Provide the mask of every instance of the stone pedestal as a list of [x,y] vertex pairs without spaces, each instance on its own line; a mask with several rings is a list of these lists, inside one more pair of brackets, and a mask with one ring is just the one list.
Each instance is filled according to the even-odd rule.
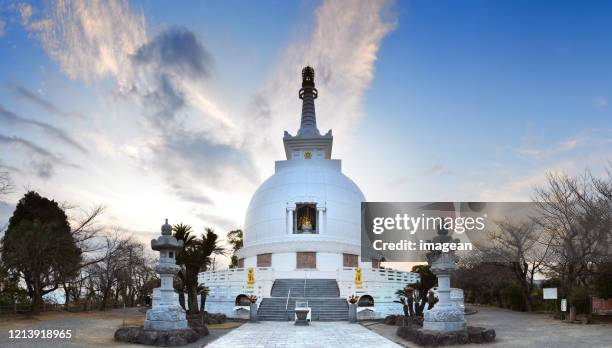
[[357,304],[355,303],[349,303],[349,311],[348,316],[350,324],[351,323],[356,323],[357,321]]
[[295,325],[302,326],[308,326],[309,324],[307,318],[309,310],[307,309],[296,309],[295,312],[297,319],[296,317]]
[[257,303],[251,303],[250,305],[249,318],[250,322],[257,322],[257,313],[258,307]]

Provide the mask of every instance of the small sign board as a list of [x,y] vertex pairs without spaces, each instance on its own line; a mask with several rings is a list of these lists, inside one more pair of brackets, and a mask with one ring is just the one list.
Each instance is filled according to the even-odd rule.
[[567,301],[566,299],[562,299],[561,302],[561,310],[562,312],[566,312],[567,310]]
[[543,299],[557,299],[557,288],[543,288]]

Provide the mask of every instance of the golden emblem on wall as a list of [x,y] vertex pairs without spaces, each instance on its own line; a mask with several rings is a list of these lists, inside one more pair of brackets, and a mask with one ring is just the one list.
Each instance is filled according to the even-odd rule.
[[312,153],[309,151],[308,151],[304,153],[304,158],[307,159],[311,159],[312,157]]
[[355,284],[357,288],[361,288],[362,286],[362,271],[360,267],[356,267],[355,270]]
[[255,282],[254,275],[254,271],[253,267],[249,267],[248,269],[247,276],[247,286],[248,288],[252,288],[253,287]]

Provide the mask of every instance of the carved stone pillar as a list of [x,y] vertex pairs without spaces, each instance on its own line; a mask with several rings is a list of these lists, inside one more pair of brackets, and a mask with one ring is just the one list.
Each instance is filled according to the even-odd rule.
[[293,206],[288,206],[286,210],[286,234],[291,235],[289,234],[293,234],[294,224],[294,215],[295,207]]
[[325,234],[326,232],[326,207],[324,206],[317,206],[317,225],[318,233],[321,234]]

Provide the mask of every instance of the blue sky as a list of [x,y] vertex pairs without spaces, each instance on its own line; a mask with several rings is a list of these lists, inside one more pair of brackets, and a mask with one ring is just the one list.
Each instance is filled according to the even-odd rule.
[[75,2],[70,4],[12,1],[0,6],[0,166],[11,173],[17,192],[3,198],[2,220],[6,220],[26,186],[61,201],[85,208],[97,204],[106,204],[105,222],[147,238],[155,232],[164,217],[198,226],[212,226],[223,232],[241,226],[248,201],[258,184],[273,172],[273,161],[283,159],[282,130],[297,131],[301,103],[297,97],[300,67],[314,64],[318,90],[317,110],[319,129],[335,131],[334,157],[343,159],[343,169],[372,201],[488,200],[493,201],[528,200],[534,187],[545,183],[546,172],[582,173],[587,167],[600,174],[611,159],[612,137],[611,107],[612,89],[612,2],[488,1],[411,1],[389,2],[274,1],[190,2],[141,1]]

